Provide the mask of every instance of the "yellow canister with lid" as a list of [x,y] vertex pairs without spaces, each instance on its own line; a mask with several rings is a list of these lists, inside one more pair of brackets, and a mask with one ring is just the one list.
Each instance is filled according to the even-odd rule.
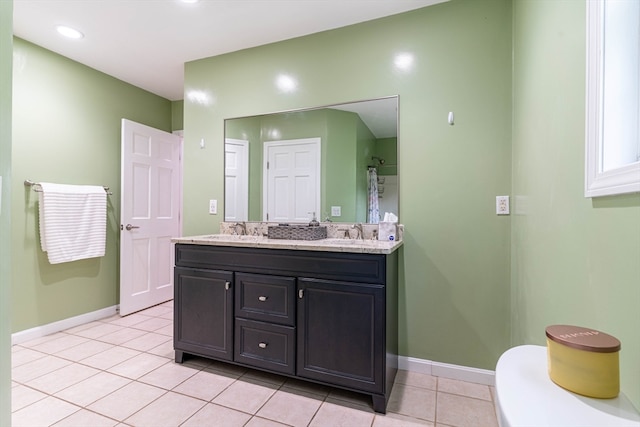
[[585,396],[600,398],[613,398],[619,395],[619,353],[621,346],[620,341],[610,335],[591,329],[568,325],[553,325],[546,328],[547,343],[548,367],[549,376],[553,382],[566,389]]

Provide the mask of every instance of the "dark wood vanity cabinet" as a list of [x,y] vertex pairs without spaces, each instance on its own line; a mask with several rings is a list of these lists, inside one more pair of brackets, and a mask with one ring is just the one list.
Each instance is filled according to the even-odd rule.
[[397,254],[372,254],[176,244],[174,318],[176,362],[182,362],[185,354],[199,355],[372,395],[374,411],[384,413],[397,369]]

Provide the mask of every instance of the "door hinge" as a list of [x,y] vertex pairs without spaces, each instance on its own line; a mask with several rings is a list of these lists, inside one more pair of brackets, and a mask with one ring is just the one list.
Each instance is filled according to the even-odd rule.
[[270,163],[268,160],[267,162],[267,169],[268,171],[270,167]]

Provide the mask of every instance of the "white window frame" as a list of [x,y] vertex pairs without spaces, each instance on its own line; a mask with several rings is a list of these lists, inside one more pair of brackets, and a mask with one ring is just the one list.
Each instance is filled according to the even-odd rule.
[[[606,30],[604,24],[604,9],[606,0],[590,0],[586,2],[587,8],[587,22],[586,101],[586,140],[585,197],[595,197],[636,192],[640,192],[640,160],[620,167],[603,171],[603,144],[615,143],[618,141],[604,140],[603,135],[603,72],[604,68],[603,59],[604,41]],[[638,51],[630,53],[638,55]]]

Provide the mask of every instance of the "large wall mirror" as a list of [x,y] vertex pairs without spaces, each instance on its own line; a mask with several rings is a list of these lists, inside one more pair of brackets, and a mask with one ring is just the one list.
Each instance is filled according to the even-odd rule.
[[[225,221],[309,222],[315,214],[319,221],[376,223],[387,211],[398,216],[398,169],[397,162],[398,96],[306,109],[230,119],[225,120]],[[371,200],[377,200],[379,214],[370,215]]]
[[592,0],[587,2],[587,77],[586,152],[585,197],[591,197],[636,192],[640,191],[640,81],[638,77],[640,73],[640,1]]

